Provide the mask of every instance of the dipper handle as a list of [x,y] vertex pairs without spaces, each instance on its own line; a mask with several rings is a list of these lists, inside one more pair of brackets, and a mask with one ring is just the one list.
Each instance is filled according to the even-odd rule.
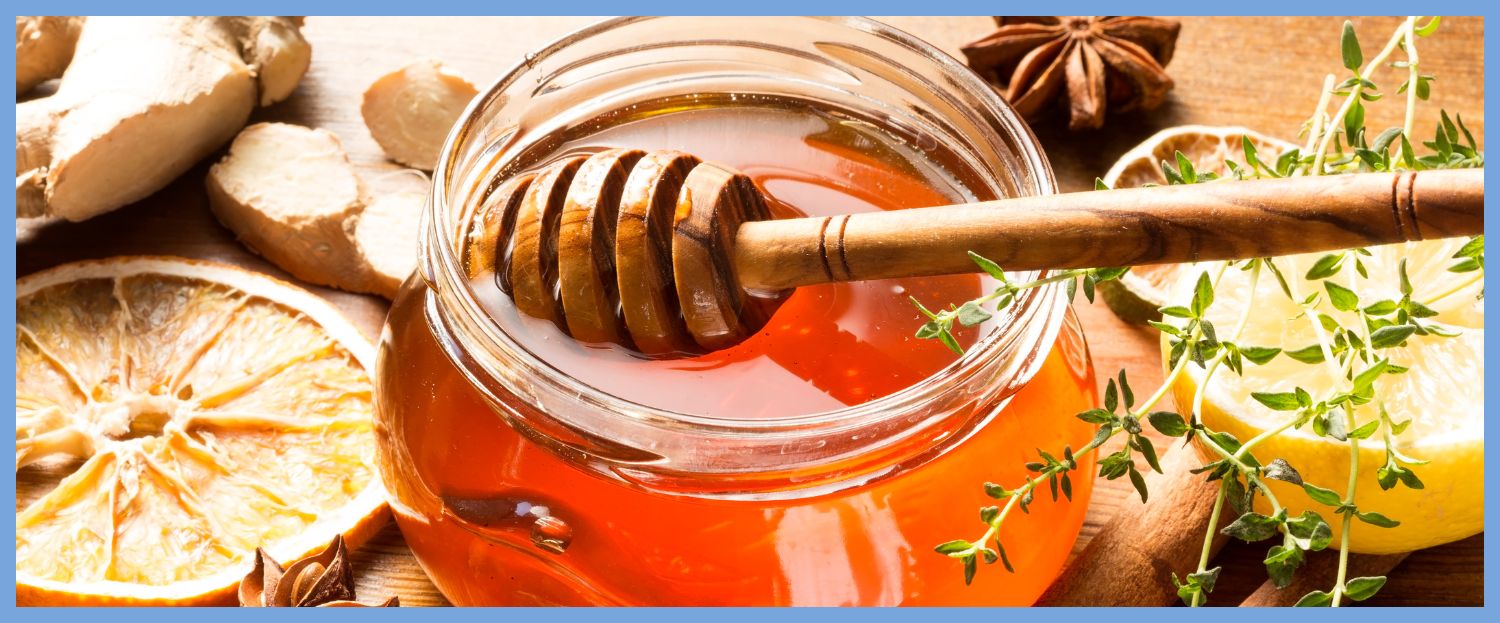
[[512,177],[491,191],[473,215],[463,259],[472,279],[490,273],[522,314],[551,321],[582,342],[619,344],[652,356],[694,354],[732,347],[759,331],[795,287],[820,283],[976,272],[966,253],[974,251],[1012,270],[1119,266],[1270,256],[1482,233],[1483,226],[1483,170],[1464,170],[1361,174],[1176,186],[1018,198],[972,204],[773,221],[760,190],[744,173],[679,152],[613,149],[564,157],[536,171]]
[[774,290],[831,282],[976,272],[966,252],[976,252],[1011,270],[1122,266],[1274,256],[1483,233],[1483,169],[1468,169],[1288,178],[1072,193],[937,207],[825,217],[745,222],[738,228],[732,250],[734,271],[746,289]]

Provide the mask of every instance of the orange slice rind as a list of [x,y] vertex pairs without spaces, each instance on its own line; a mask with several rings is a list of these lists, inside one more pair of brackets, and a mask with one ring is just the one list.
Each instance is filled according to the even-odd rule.
[[[1230,174],[1225,161],[1232,160],[1244,164],[1242,141],[1247,136],[1255,146],[1262,161],[1273,163],[1277,155],[1297,146],[1243,127],[1189,125],[1168,128],[1158,132],[1124,154],[1101,179],[1112,189],[1168,184],[1160,167],[1163,161],[1175,164],[1175,154],[1180,151],[1191,160],[1198,171],[1212,171],[1222,176]],[[1135,267],[1119,280],[1099,284],[1100,295],[1116,314],[1127,321],[1139,323],[1160,319],[1158,309],[1166,304],[1166,288],[1174,276],[1173,265]]]
[[372,344],[334,308],[308,291],[262,275],[214,263],[172,258],[139,257],[74,263],[29,276],[17,281],[17,604],[100,605],[174,605],[228,603],[260,546],[282,560],[301,558],[341,534],[354,545],[365,541],[385,522],[385,493],[373,464]]

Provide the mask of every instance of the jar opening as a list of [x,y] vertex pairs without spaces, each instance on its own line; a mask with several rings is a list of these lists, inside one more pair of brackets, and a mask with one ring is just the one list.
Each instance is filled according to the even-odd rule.
[[[492,398],[504,392],[522,399],[524,407],[494,398],[499,413],[549,445],[583,446],[590,455],[614,464],[737,472],[797,467],[797,457],[828,457],[831,442],[836,453],[865,456],[902,447],[911,455],[912,440],[954,438],[994,413],[968,413],[963,404],[999,404],[1029,378],[1056,335],[1066,303],[1059,286],[1041,287],[1023,294],[1000,323],[962,356],[921,381],[861,404],[786,417],[728,419],[642,405],[572,378],[489,318],[482,296],[465,280],[459,257],[468,218],[481,198],[509,174],[540,164],[534,160],[567,148],[567,137],[610,115],[641,111],[644,102],[693,96],[708,104],[715,97],[791,96],[833,110],[857,111],[860,123],[876,124],[919,148],[948,150],[972,173],[962,182],[974,199],[1055,192],[1050,170],[1024,123],[976,76],[951,58],[910,36],[872,21],[850,18],[691,20],[684,18],[622,18],[586,29],[528,57],[474,102],[448,140],[435,175],[434,194],[425,217],[421,273],[431,286],[428,320],[468,379]],[[790,462],[756,464],[755,460],[728,460],[735,452],[769,445]]]

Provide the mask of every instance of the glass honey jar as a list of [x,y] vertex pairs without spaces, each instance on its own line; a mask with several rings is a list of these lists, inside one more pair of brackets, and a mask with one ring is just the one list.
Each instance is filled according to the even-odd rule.
[[983,531],[976,510],[988,503],[981,484],[1019,482],[1036,449],[1084,445],[1093,431],[1072,416],[1097,400],[1087,349],[1059,285],[1028,290],[1007,312],[964,334],[964,355],[912,335],[922,320],[909,298],[932,304],[962,303],[994,285],[982,274],[800,287],[757,334],[734,348],[701,356],[650,359],[615,345],[579,344],[554,325],[518,314],[490,273],[474,274],[464,262],[474,214],[505,180],[564,156],[616,147],[680,150],[742,170],[766,193],[776,217],[916,207],[1055,192],[1052,174],[1028,129],[991,89],[960,64],[917,39],[873,21],[848,18],[623,18],[580,31],[525,59],[473,102],[444,148],[420,232],[420,268],[395,300],[383,333],[378,364],[379,462],[402,533],[439,590],[460,605],[1019,605],[1033,602],[1063,565],[1083,521],[1091,480],[1077,480],[1071,501],[1037,498],[1028,516],[1006,523],[1004,537],[1015,574],[982,573],[967,587],[959,563],[931,551],[938,543]]

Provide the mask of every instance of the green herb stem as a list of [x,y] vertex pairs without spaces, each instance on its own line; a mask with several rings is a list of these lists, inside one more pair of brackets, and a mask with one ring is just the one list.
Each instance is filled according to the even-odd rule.
[[[1343,372],[1334,355],[1329,339],[1318,318],[1318,312],[1314,309],[1306,309],[1304,315],[1308,320],[1313,330],[1318,344],[1323,354],[1323,359],[1330,369],[1330,374],[1337,379]],[[1299,300],[1301,296],[1298,280],[1291,280],[1289,286],[1294,300]],[[1294,274],[1300,274],[1300,269],[1295,257],[1287,257],[1289,267]]]
[[[1091,269],[1070,269],[1048,277],[1021,284],[1015,286],[1015,290],[1023,290],[1053,283],[1061,282],[1074,279],[1088,272]],[[987,302],[998,296],[993,293],[985,299]]]
[[[1313,115],[1310,119],[1307,139],[1301,151],[1303,153],[1309,153],[1313,150],[1327,125],[1327,109],[1332,97],[1336,82],[1335,74],[1326,74],[1321,94]],[[1306,174],[1306,171],[1298,171],[1297,174]]]
[[[1195,424],[1201,424],[1201,416],[1204,399],[1206,394],[1205,389],[1220,365],[1226,356],[1226,352],[1221,350],[1204,366],[1206,371],[1203,379],[1197,386],[1194,393],[1194,400],[1191,413],[1191,421]],[[1231,336],[1231,340],[1237,340],[1247,325],[1255,294],[1254,282],[1249,290],[1250,296]],[[1222,262],[1212,280],[1213,289],[1217,289],[1230,264],[1229,262]],[[1258,264],[1252,277],[1258,276]]]
[[1360,98],[1364,82],[1369,80],[1377,69],[1382,66],[1406,36],[1405,30],[1415,22],[1417,16],[1407,17],[1406,22],[1388,42],[1377,56],[1369,62],[1357,76],[1361,79],[1350,87],[1350,92],[1334,116],[1327,123],[1318,145],[1310,175],[1321,175],[1326,155],[1333,138],[1338,133],[1334,130],[1339,127],[1354,105]]
[[1147,413],[1169,392],[1177,379],[1185,370],[1186,366],[1185,364],[1186,358],[1182,359],[1170,371],[1156,391],[1145,402],[1140,409],[1136,409],[1136,415]]
[[[958,555],[975,554],[991,540],[996,537],[1001,526],[1019,500],[1057,472],[1057,468],[1050,468],[1029,479],[1020,487],[1012,491],[1006,503],[980,539],[971,542],[973,546]],[[1175,381],[1184,371],[1188,362],[1188,358],[1183,358],[1173,368],[1157,391],[1137,408],[1127,413],[1139,417],[1147,413],[1164,398]],[[1107,435],[1097,436],[1073,454],[1075,458],[1084,456],[1096,450],[1122,430],[1117,427],[1111,429]]]
[[[1360,458],[1359,437],[1350,434],[1347,439],[1350,455],[1350,465],[1346,492],[1341,504],[1349,510],[1341,509],[1342,519],[1339,559],[1335,586],[1332,594],[1331,607],[1339,607],[1345,590],[1347,575],[1350,536],[1357,510],[1355,500],[1357,489]],[[1346,430],[1353,431],[1359,426],[1355,414],[1355,406],[1351,403],[1344,403],[1343,409],[1346,420]],[[1359,325],[1366,344],[1371,342],[1369,325],[1364,314],[1361,310]],[[1349,367],[1351,372],[1356,357],[1350,356]],[[1388,434],[1386,438],[1389,444],[1390,439]]]
[[[1409,137],[1413,136],[1418,95],[1420,76],[1418,68],[1419,58],[1416,46],[1415,17],[1407,20],[1399,31],[1403,36],[1408,65],[1407,100],[1403,128],[1403,136]],[[1399,160],[1404,148],[1397,142],[1396,147],[1397,160]]]
[[997,288],[991,292],[974,300],[975,303],[981,305],[989,303],[1008,294],[1012,294],[1033,288],[1074,279],[1088,272],[1090,269],[1069,269],[1047,277],[1006,287]]
[[[977,540],[971,542],[971,547],[954,556],[975,555],[991,540],[997,538],[999,530],[1011,512],[1025,496],[1060,470],[1056,466],[1039,472],[1035,477],[1030,478],[1021,486],[1011,491],[1006,503],[981,537]],[[1128,414],[1138,418],[1150,412],[1168,393],[1178,377],[1183,374],[1189,362],[1188,357],[1183,357],[1171,369],[1158,389],[1138,407],[1132,410],[1126,410]],[[1073,454],[1076,459],[1095,451],[1123,429],[1118,427],[1112,427],[1107,435],[1097,436]]]
[[[1204,390],[1228,354],[1222,350],[1205,366],[1206,370],[1203,380],[1196,388],[1192,410],[1192,418],[1195,423],[1201,423],[1201,416],[1203,404],[1206,394]],[[1256,263],[1252,270],[1248,292],[1249,297],[1231,335],[1231,341],[1238,341],[1248,323],[1250,313],[1254,308],[1254,303],[1260,268],[1260,264]],[[1213,285],[1216,290],[1231,263],[1223,262],[1213,280]]]
[[1210,434],[1201,435],[1204,444],[1216,454],[1237,468],[1246,477],[1247,482],[1257,487],[1267,497],[1267,501],[1272,505],[1272,515],[1279,513],[1282,507],[1274,494],[1258,474],[1258,469],[1246,463],[1235,453],[1231,453],[1211,438],[1213,431],[1204,428],[1205,432]]
[[[1355,512],[1351,510],[1342,514],[1342,528],[1338,570],[1331,605],[1335,607],[1339,607],[1347,579],[1350,535]],[[1348,482],[1343,504],[1350,507],[1354,507],[1360,454],[1358,437],[1351,436],[1347,439],[1350,450],[1350,466]],[[1346,404],[1344,410],[1347,421],[1346,425],[1348,430],[1354,430],[1357,424],[1354,415],[1354,409]]]
[[[1197,568],[1197,573],[1205,571],[1210,560],[1212,552],[1212,545],[1221,517],[1222,511],[1227,495],[1227,481],[1221,481],[1208,523],[1209,527],[1208,533],[1203,543]],[[1197,607],[1201,605],[1202,591],[1194,594],[1189,607]]]
[[[1218,532],[1224,502],[1227,496],[1227,480],[1219,486],[1204,538],[1196,573],[1204,573],[1211,558],[1213,540]],[[1207,387],[1227,356],[1227,351],[1221,349],[1206,365],[1203,379],[1196,388],[1191,416],[1193,422],[1207,432],[1207,427],[1202,427],[1201,420],[1202,409]],[[1249,288],[1249,297],[1231,334],[1231,341],[1238,341],[1247,326],[1257,293],[1261,264],[1257,262],[1251,269]],[[1260,482],[1255,468],[1250,467],[1244,463],[1241,457],[1247,449],[1244,445],[1233,456],[1225,450],[1207,433],[1198,438],[1244,473],[1248,482]],[[1212,281],[1216,289],[1229,266],[1229,262],[1224,262]],[[1278,514],[1280,506],[1266,486],[1260,484]],[[1202,592],[1193,594],[1189,607],[1198,607],[1202,602]]]
[[1475,271],[1468,274],[1467,278],[1446,289],[1426,300],[1424,304],[1430,306],[1448,297],[1458,293],[1478,283],[1482,283],[1484,276],[1483,271]]
[[1255,262],[1250,271],[1248,289],[1250,300],[1246,303],[1245,307],[1232,332],[1232,339],[1238,340],[1247,326],[1251,315],[1251,310],[1254,308],[1252,304],[1256,295],[1261,274],[1262,262]]
[[1288,430],[1296,426],[1298,422],[1296,418],[1288,418],[1281,424],[1274,428],[1262,432],[1244,443],[1238,451],[1233,454],[1237,458],[1242,458],[1255,446]]
[[[1012,491],[1004,506],[981,538],[973,543],[972,547],[959,555],[972,555],[978,553],[989,541],[997,536],[1001,526],[1012,510],[1025,495],[1033,490],[1055,473],[1056,468],[1050,468],[1040,472],[1020,487]],[[1075,457],[1084,455],[1095,450],[1106,441],[1114,436],[1120,429],[1113,429],[1109,435],[1095,438],[1075,453]]]

